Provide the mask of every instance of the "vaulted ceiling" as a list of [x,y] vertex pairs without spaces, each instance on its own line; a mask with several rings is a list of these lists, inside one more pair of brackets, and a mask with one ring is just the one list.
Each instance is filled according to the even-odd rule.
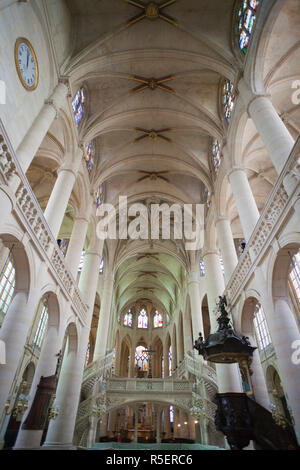
[[[146,201],[154,197],[157,201],[187,203],[205,203],[205,188],[213,192],[215,177],[211,162],[211,144],[214,137],[222,141],[227,135],[220,100],[221,88],[226,77],[235,83],[241,72],[241,64],[236,59],[233,46],[233,18],[236,0],[177,0],[153,2],[144,0],[67,0],[58,4],[58,0],[51,0],[48,7],[53,33],[53,43],[61,74],[70,77],[73,96],[81,85],[87,91],[86,114],[79,131],[79,141],[85,144],[94,139],[96,146],[96,158],[91,183],[94,188],[103,183],[106,202],[117,203],[120,195],[129,197],[130,201]],[[123,309],[136,300],[147,296],[167,311],[175,312],[185,281],[190,259],[181,242],[175,241],[120,241],[114,248],[114,267],[116,271],[116,295],[119,308]],[[279,82],[284,77],[294,74],[294,62],[283,58],[286,50],[296,49],[299,13],[295,13],[296,0],[289,0],[280,20],[274,20],[273,33],[266,49],[263,76],[266,86]],[[275,171],[252,122],[248,120],[243,140],[244,158],[247,162],[248,176],[259,207],[263,206],[276,178]],[[229,186],[224,193],[235,237],[241,235],[241,229]],[[289,111],[282,94],[274,94],[279,113]],[[280,29],[288,20],[293,22],[288,40]],[[299,132],[298,117],[292,109],[294,130]],[[41,177],[37,163],[32,180],[36,181]],[[275,49],[281,41],[286,41],[283,48]],[[275,61],[281,66],[273,71]],[[272,56],[276,49],[276,61]]]

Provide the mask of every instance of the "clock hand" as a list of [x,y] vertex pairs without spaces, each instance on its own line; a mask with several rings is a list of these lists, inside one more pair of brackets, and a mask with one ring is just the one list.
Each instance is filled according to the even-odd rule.
[[27,69],[28,69],[29,55],[29,51],[27,51]]

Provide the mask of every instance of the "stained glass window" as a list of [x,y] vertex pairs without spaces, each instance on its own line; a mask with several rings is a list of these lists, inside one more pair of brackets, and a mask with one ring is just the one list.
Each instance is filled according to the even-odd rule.
[[83,267],[85,252],[85,250],[83,249],[80,260],[78,268],[78,272],[81,272]]
[[296,295],[299,301],[300,301],[300,252],[298,252],[292,259],[292,270],[290,273],[290,279],[292,283]]
[[123,321],[124,326],[132,327],[132,314],[129,309],[129,311],[124,315],[124,323]]
[[204,261],[202,260],[201,259],[199,264],[200,266],[200,276],[203,277],[205,276],[205,270]]
[[0,309],[4,315],[6,313],[11,302],[15,287],[15,269],[13,264],[12,257],[9,255],[4,266],[0,275]]
[[147,328],[148,326],[148,317],[147,313],[145,309],[142,309],[138,317],[138,328]]
[[76,94],[74,99],[72,102],[72,104],[76,126],[78,127],[82,119],[84,111],[85,95],[84,89],[80,88]]
[[216,138],[215,140],[214,138],[212,148],[213,159],[213,163],[216,174],[217,173],[220,167],[221,163],[221,147],[219,142]]
[[234,106],[235,100],[234,89],[233,84],[230,80],[226,80],[223,87],[223,102],[224,112],[225,118],[228,124],[229,124]]
[[48,320],[48,311],[47,306],[43,305],[42,308],[41,314],[36,332],[34,338],[33,345],[36,347],[41,348],[45,333],[47,328]]
[[93,140],[88,144],[86,146],[86,151],[85,160],[88,171],[91,172],[94,166],[95,147],[94,141]]
[[69,240],[65,239],[59,239],[58,238],[57,243],[63,255],[66,256],[67,250],[69,244]]
[[239,42],[239,46],[243,53],[246,54],[250,39],[256,19],[257,11],[259,4],[259,0],[243,0],[239,9],[238,14],[238,22]]
[[154,316],[154,328],[158,328],[163,326],[163,320],[162,315],[158,312],[156,311],[155,315]]
[[147,349],[143,346],[139,346],[136,348],[135,359],[135,369],[143,371],[148,371],[148,354],[144,351]]
[[87,366],[89,362],[90,354],[91,346],[89,342],[86,352],[85,362],[85,366],[83,367],[87,367]]
[[104,259],[103,257],[100,264],[99,273],[102,274],[103,274],[104,268]]
[[271,339],[266,320],[262,307],[259,307],[258,311],[255,313],[254,324],[257,338],[260,351],[266,348],[272,342]]
[[169,408],[170,414],[169,412],[170,419],[170,423],[174,423],[174,406],[170,406],[170,410]]
[[172,346],[170,346],[169,351],[169,376],[172,376]]
[[103,202],[103,195],[104,197],[103,190],[103,185],[100,185],[98,190],[96,194],[96,203],[97,209]]

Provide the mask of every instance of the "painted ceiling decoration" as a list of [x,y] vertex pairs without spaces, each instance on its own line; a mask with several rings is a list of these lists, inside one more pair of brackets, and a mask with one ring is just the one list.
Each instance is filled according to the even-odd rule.
[[142,91],[148,88],[149,89],[153,91],[157,89],[160,89],[169,93],[173,94],[177,93],[170,87],[165,85],[164,83],[175,79],[175,75],[171,75],[160,79],[150,78],[149,79],[141,77],[136,76],[132,76],[130,80],[136,81],[141,83],[142,84],[134,88],[134,89],[130,92],[134,94]]
[[166,132],[169,132],[173,129],[167,128],[159,130],[153,130],[155,129],[148,130],[139,128],[135,128],[136,131],[141,132],[145,135],[140,136],[135,139],[135,142],[138,142],[146,138],[148,138],[156,142],[159,138],[164,140],[168,142],[172,142],[173,141],[169,138],[163,135],[162,134]]
[[155,20],[160,19],[176,27],[179,25],[176,19],[173,18],[162,12],[165,8],[177,2],[177,0],[170,0],[165,2],[161,4],[154,2],[149,2],[146,4],[138,1],[128,0],[122,0],[126,3],[135,7],[143,10],[143,12],[134,17],[127,22],[126,26],[129,27],[139,22],[144,19]]
[[152,181],[156,181],[157,179],[161,179],[167,182],[169,182],[169,180],[165,177],[162,175],[170,173],[168,172],[170,171],[162,171],[158,172],[148,171],[139,170],[138,172],[144,175],[140,178],[139,178],[137,182],[141,182],[147,179],[149,179]]

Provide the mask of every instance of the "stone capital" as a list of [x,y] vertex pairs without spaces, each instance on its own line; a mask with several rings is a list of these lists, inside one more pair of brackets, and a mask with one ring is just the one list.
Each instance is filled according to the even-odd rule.
[[246,173],[246,169],[242,166],[234,166],[230,168],[227,172],[227,177],[230,178],[231,174],[232,174],[237,171],[242,171]]

